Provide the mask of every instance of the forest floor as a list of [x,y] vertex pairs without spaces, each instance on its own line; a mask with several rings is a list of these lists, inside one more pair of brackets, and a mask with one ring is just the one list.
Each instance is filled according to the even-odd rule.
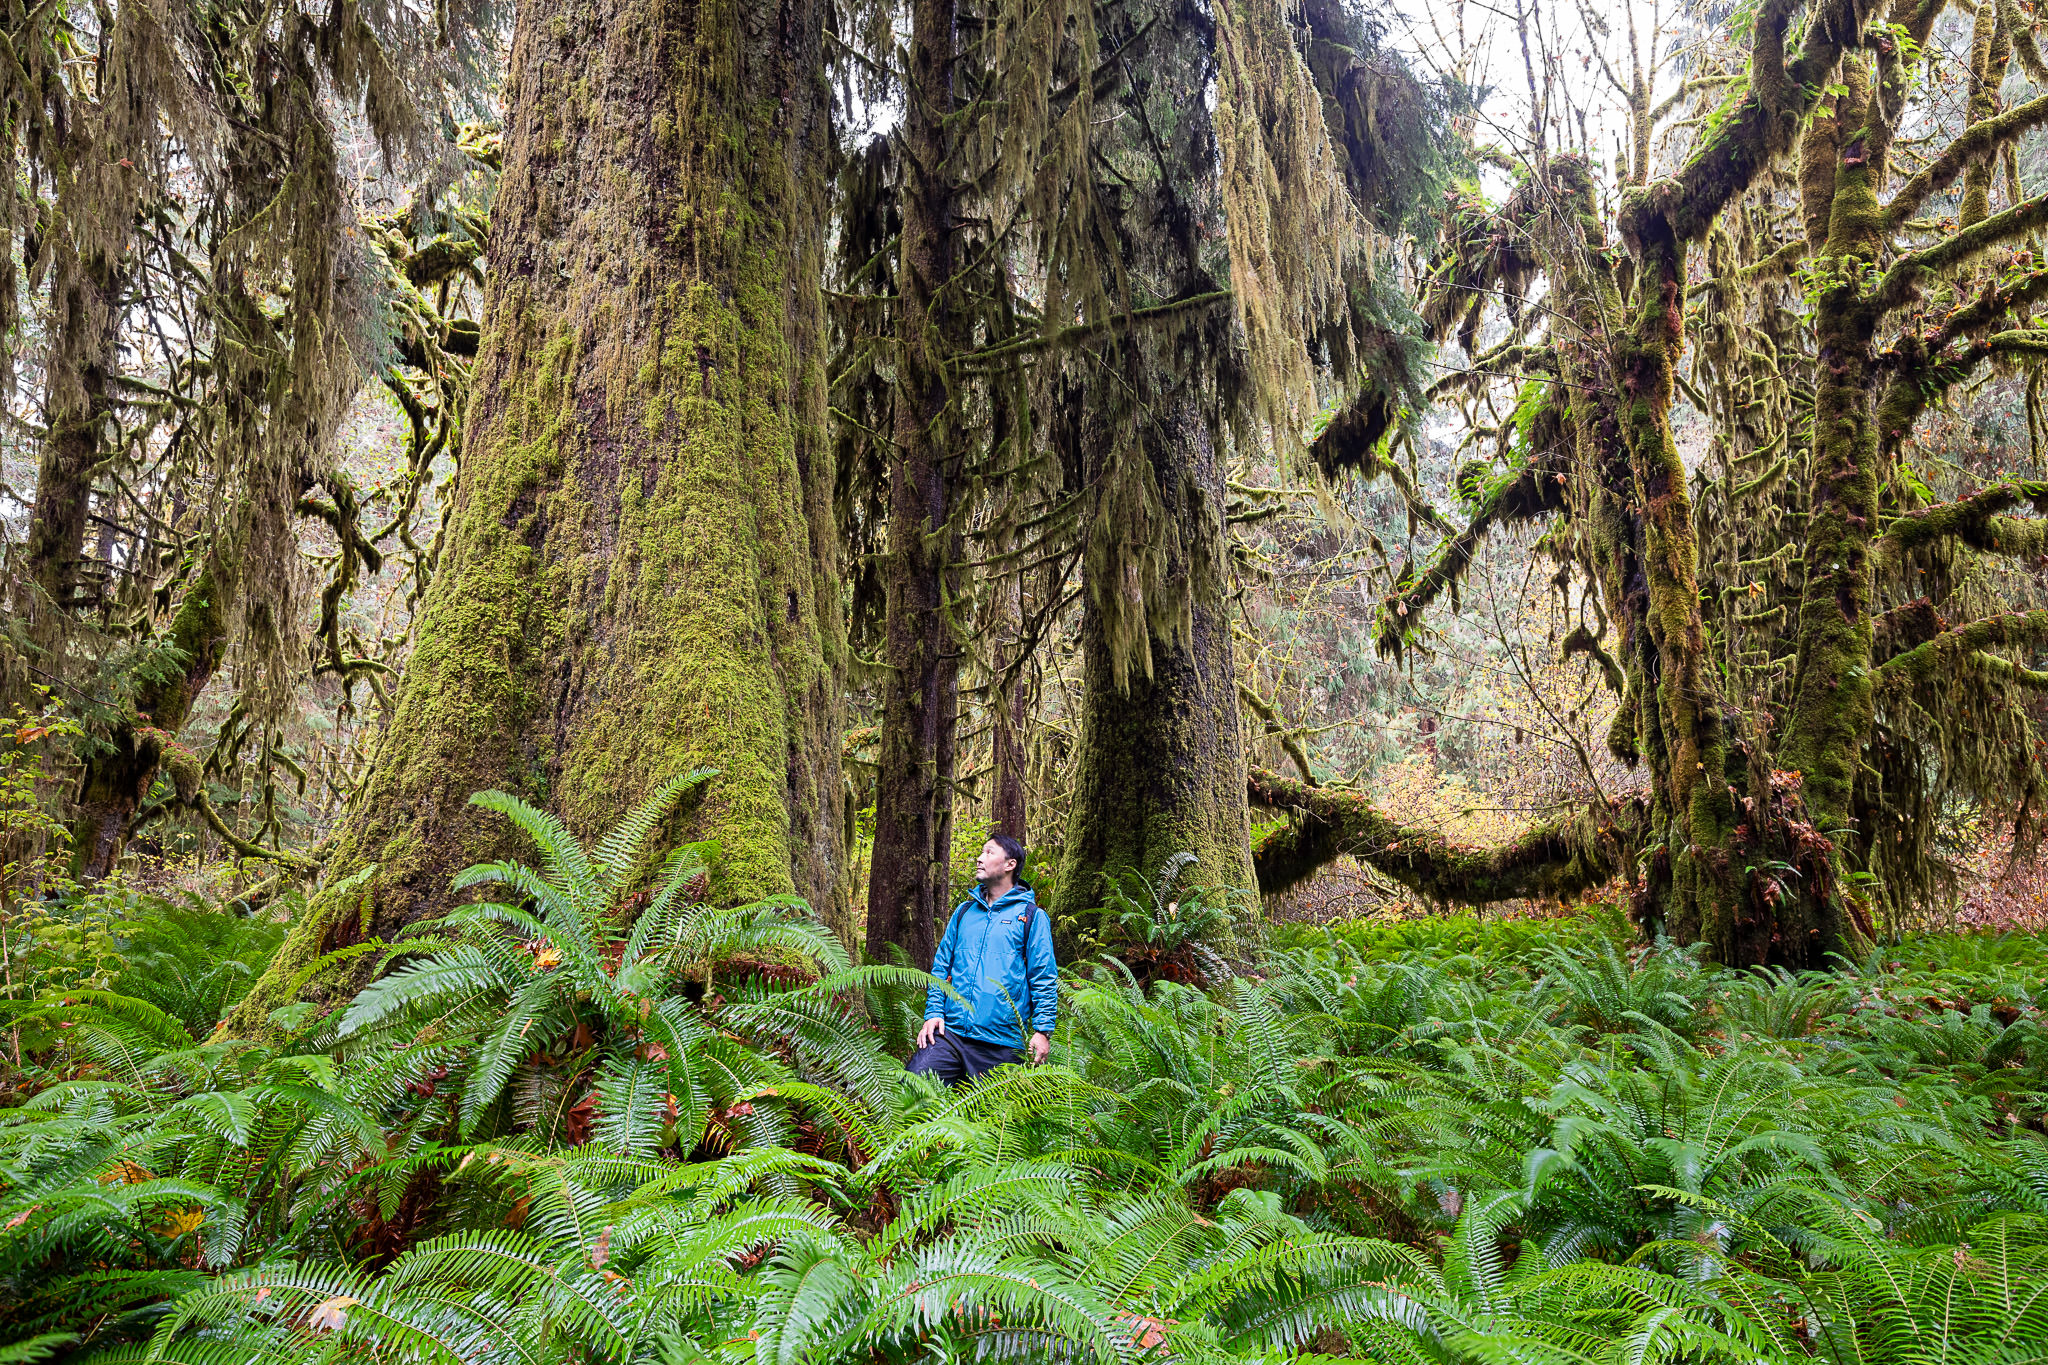
[[281,1365],[359,1359],[394,1365],[973,1358],[1281,1359],[1305,1348],[1368,1361],[1907,1361],[2040,1359],[2048,1333],[2048,941],[2021,934],[1913,934],[1829,973],[1723,972],[1686,951],[1633,948],[1618,914],[1275,923],[1216,957],[1074,964],[1065,973],[1053,1062],[949,1094],[906,1080],[899,1064],[921,1013],[923,978],[896,968],[831,968],[691,990],[705,962],[742,960],[746,937],[795,943],[813,927],[691,911],[678,933],[722,935],[721,959],[606,950],[618,933],[564,901],[542,925],[470,917],[334,1014],[287,1010],[267,1043],[208,1036],[278,942],[293,904],[242,919],[136,898],[97,931],[99,978],[65,984],[48,961],[40,1000],[12,1004],[0,1118],[0,1338],[14,1363],[94,1353]]

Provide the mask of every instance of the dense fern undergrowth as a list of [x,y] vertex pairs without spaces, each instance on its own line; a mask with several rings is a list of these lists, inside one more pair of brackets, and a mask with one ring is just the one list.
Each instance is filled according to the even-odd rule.
[[496,796],[481,799],[533,835],[540,857],[464,873],[488,898],[420,929],[378,979],[332,1011],[284,1010],[268,1043],[211,1036],[277,925],[138,906],[129,966],[107,984],[9,1005],[5,1043],[15,1083],[0,1123],[0,1361],[447,1365],[733,1361],[1205,1360],[2013,1362],[2048,1358],[2048,980],[2040,939],[1929,937],[1889,947],[1826,976],[1717,972],[1682,951],[1629,949],[1620,925],[1434,920],[1280,930],[1171,963],[1136,951],[1068,969],[1052,1063],[947,1093],[901,1072],[928,979],[900,966],[855,966],[797,903],[705,908],[690,850],[648,866],[646,816],[586,849],[547,817]]

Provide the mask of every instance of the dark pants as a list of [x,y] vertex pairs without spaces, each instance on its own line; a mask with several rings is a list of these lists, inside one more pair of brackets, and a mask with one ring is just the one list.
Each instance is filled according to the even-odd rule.
[[949,1032],[938,1034],[930,1045],[914,1052],[905,1066],[910,1072],[930,1075],[951,1086],[980,1077],[1001,1064],[1023,1064],[1024,1055],[1020,1049],[959,1036]]

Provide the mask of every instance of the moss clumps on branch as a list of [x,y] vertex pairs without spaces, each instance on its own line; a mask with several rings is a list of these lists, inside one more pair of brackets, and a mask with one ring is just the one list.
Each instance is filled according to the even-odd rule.
[[1924,685],[1968,667],[1980,651],[2022,645],[2034,645],[2048,639],[2048,609],[1991,616],[1942,632],[1928,641],[1896,655],[1874,669],[1873,676],[1879,688]]
[[1399,659],[1409,643],[1424,611],[1446,590],[1452,592],[1455,611],[1457,586],[1467,572],[1477,550],[1496,525],[1531,520],[1566,508],[1567,478],[1546,459],[1496,478],[1489,486],[1479,489],[1479,507],[1467,525],[1443,543],[1422,574],[1406,581],[1380,605],[1375,624],[1375,644],[1382,656]]
[[1403,824],[1380,813],[1362,793],[1310,787],[1262,769],[1249,774],[1248,793],[1253,804],[1291,813],[1290,823],[1266,836],[1253,851],[1261,892],[1271,894],[1298,883],[1339,856],[1352,855],[1435,904],[1480,905],[1527,897],[1565,897],[1588,890],[1624,871],[1639,840],[1645,809],[1639,797],[1591,804],[1579,812],[1536,826],[1512,842],[1488,848],[1463,847],[1433,830]]
[[2027,521],[1999,514],[2026,503],[2039,515],[2048,516],[2048,481],[2020,481],[2000,484],[1964,499],[1912,512],[1896,519],[1882,532],[1881,542],[1892,551],[1908,551],[1953,538],[1978,551],[2028,558],[2048,553],[2048,521]]

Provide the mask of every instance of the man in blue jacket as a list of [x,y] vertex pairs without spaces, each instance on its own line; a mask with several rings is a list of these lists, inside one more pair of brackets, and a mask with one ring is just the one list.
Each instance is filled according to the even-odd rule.
[[1038,909],[1033,891],[1015,880],[1025,853],[1016,840],[998,833],[987,841],[977,861],[978,886],[953,912],[935,953],[932,975],[950,983],[960,999],[935,986],[928,990],[925,1017],[908,1070],[938,1077],[950,1086],[982,1075],[1000,1064],[1023,1062],[1027,1041],[1032,1064],[1042,1063],[1048,1055],[1057,1012],[1057,969],[1048,917]]

